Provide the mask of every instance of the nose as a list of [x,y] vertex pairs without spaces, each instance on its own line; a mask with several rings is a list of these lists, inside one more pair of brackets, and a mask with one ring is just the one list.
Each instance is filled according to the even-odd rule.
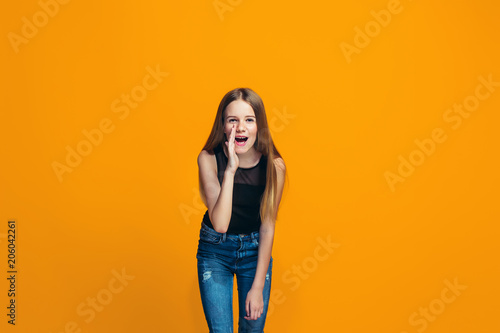
[[245,126],[243,125],[246,125],[242,122],[240,122],[236,127],[237,132],[243,132],[245,130]]

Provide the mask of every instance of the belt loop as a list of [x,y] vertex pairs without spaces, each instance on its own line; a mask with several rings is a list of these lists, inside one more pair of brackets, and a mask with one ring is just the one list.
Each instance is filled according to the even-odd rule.
[[226,240],[226,233],[223,233],[222,238],[222,242],[225,242]]

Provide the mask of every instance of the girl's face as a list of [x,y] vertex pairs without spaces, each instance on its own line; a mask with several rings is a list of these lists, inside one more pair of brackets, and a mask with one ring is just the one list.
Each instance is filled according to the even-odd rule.
[[228,141],[231,136],[231,131],[234,125],[235,131],[235,153],[242,154],[252,149],[257,137],[257,124],[255,114],[251,106],[243,100],[235,100],[226,107],[226,115],[224,125],[225,141]]

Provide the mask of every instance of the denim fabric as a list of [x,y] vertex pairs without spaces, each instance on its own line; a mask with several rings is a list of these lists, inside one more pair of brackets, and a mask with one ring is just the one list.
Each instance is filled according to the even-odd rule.
[[200,292],[203,308],[210,333],[233,333],[233,287],[234,273],[236,275],[239,305],[238,333],[250,332],[263,333],[270,297],[273,258],[271,257],[263,291],[264,310],[260,317],[256,320],[248,320],[244,318],[246,314],[245,303],[247,294],[251,288],[255,275],[258,256],[259,232],[254,232],[249,235],[220,233],[202,223],[200,231],[198,246],[196,257],[197,259],[198,279]]

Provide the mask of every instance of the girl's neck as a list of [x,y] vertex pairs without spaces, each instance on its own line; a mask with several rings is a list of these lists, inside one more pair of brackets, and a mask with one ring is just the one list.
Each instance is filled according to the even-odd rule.
[[[249,168],[255,166],[259,161],[261,157],[262,153],[258,152],[253,146],[250,150],[243,154],[236,154],[238,155],[239,163],[239,167],[244,168]],[[224,153],[228,159],[228,149],[225,143],[222,143]]]

